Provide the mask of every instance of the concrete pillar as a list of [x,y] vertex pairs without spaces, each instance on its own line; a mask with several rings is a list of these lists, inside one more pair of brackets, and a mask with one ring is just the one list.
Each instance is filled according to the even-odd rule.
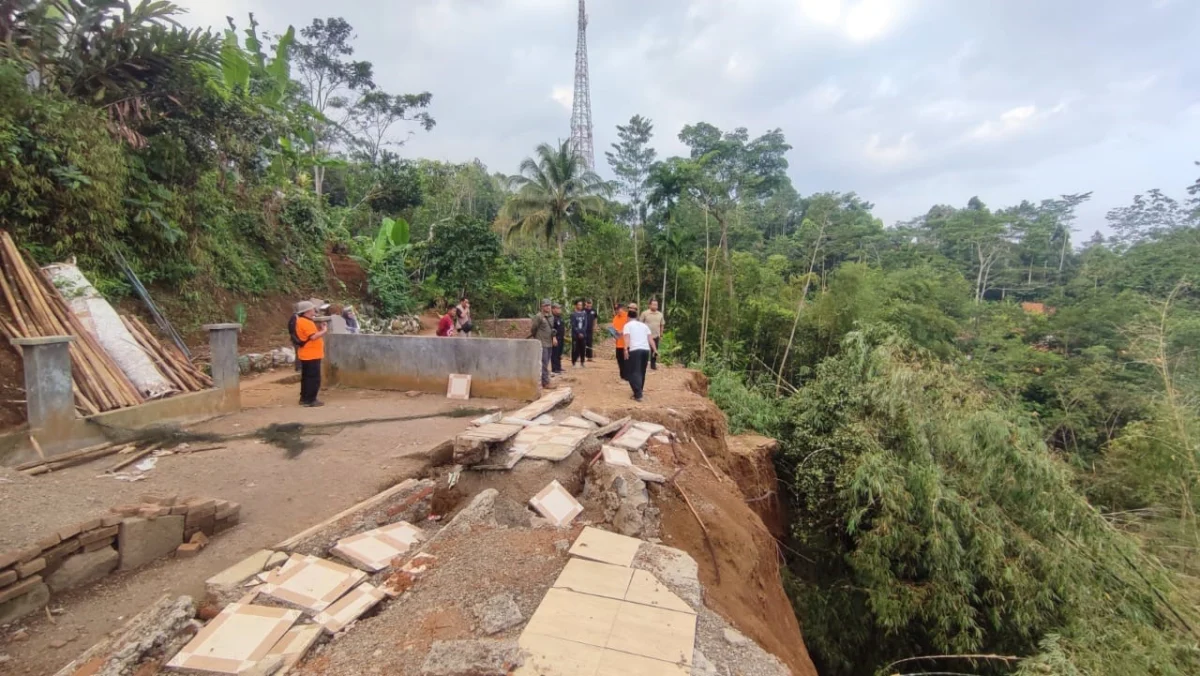
[[238,346],[237,338],[242,325],[235,323],[205,325],[203,328],[209,332],[210,342],[210,353],[213,383],[216,389],[237,391],[239,387]]
[[21,347],[23,359],[28,423],[31,429],[62,429],[75,419],[75,410],[69,344],[75,340],[74,336],[48,336],[44,337],[12,339],[12,343]]

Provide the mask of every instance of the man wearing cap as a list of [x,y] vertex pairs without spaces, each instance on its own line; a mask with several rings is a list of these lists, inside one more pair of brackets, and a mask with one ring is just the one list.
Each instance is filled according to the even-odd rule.
[[551,362],[553,374],[559,374],[563,373],[562,362],[562,356],[565,344],[565,323],[562,316],[562,307],[560,303],[554,302],[552,305],[552,316],[551,321],[554,331],[555,341],[552,351]]
[[549,299],[543,299],[541,308],[541,312],[533,317],[529,338],[538,340],[541,344],[542,349],[541,360],[541,385],[547,388],[550,384],[550,368],[552,351],[557,341],[555,337],[551,319],[552,303]]
[[328,332],[326,328],[319,329],[314,321],[316,309],[311,301],[302,301],[297,306],[296,337],[300,343],[297,347],[297,358],[301,366],[301,381],[300,404],[307,407],[317,407],[325,405],[317,399],[321,383],[321,366],[324,354],[323,336]]

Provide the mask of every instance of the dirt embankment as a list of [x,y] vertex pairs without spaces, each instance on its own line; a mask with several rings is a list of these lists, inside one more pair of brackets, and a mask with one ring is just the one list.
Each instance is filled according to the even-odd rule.
[[706,397],[707,381],[700,373],[682,369],[660,369],[649,374],[646,403],[629,402],[627,389],[608,363],[590,364],[584,378],[571,371],[562,379],[577,393],[572,410],[587,408],[615,417],[632,415],[639,420],[660,423],[682,438],[675,448],[652,445],[664,466],[682,464],[686,467],[676,480],[707,528],[711,549],[699,522],[680,493],[668,486],[652,486],[654,503],[662,509],[663,543],[686,551],[698,562],[708,605],[767,650],[781,659],[797,676],[815,676],[816,671],[806,649],[800,627],[782,585],[778,548],[772,533],[781,535],[787,521],[775,495],[776,479],[771,458],[775,446],[767,438],[729,437],[724,414]]

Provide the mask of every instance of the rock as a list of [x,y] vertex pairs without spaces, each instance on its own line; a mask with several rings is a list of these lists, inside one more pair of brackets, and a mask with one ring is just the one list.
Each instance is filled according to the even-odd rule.
[[507,498],[498,498],[494,504],[494,510],[495,520],[499,525],[516,528],[529,528],[533,514],[525,506]]
[[703,654],[699,648],[695,648],[693,652],[691,676],[719,676],[716,666]]
[[152,520],[137,518],[130,518],[122,521],[118,536],[118,547],[120,554],[119,569],[123,571],[138,568],[157,559],[171,554],[183,541],[185,516],[161,516]]
[[475,525],[496,525],[495,506],[499,491],[493,488],[489,488],[476,495],[468,506],[459,512],[439,533],[458,534],[465,534],[470,532]]
[[488,635],[493,635],[520,624],[525,620],[512,594],[499,594],[474,607],[473,611],[480,624],[481,629]]
[[597,463],[589,468],[583,496],[585,500],[601,506],[606,522],[611,523],[615,531],[623,535],[640,538],[657,537],[661,529],[659,510],[651,501],[644,481],[637,476],[632,468],[602,463]]
[[455,641],[434,641],[422,666],[421,674],[425,676],[506,676],[523,663],[517,642],[513,640],[506,641],[486,640],[459,640]]
[[0,624],[8,623],[42,609],[50,600],[50,589],[42,580],[40,576],[35,575],[18,584],[25,592],[0,603]]
[[210,542],[210,540],[206,534],[201,531],[198,531],[190,537],[189,543],[196,545],[201,548],[206,547]]
[[186,631],[192,624],[196,609],[191,597],[183,596],[173,599],[169,596],[164,596],[151,606],[133,618],[118,630],[110,634],[60,670],[58,674],[76,674],[84,664],[91,670],[84,672],[102,675],[134,674],[148,655],[174,655],[190,638],[195,632]]
[[52,592],[56,594],[94,582],[113,572],[118,567],[120,556],[117,550],[110,548],[103,548],[95,551],[69,556],[56,571],[46,578],[46,582]]
[[262,571],[276,553],[270,550],[261,550],[206,580],[206,591],[213,602],[220,607],[238,599],[245,593],[241,585],[247,580]]
[[732,645],[739,646],[743,646],[752,643],[750,639],[733,628],[726,628],[723,633],[725,640]]
[[283,565],[288,559],[290,555],[286,552],[274,552],[268,559],[264,565],[262,570],[273,570]]
[[703,591],[699,579],[699,568],[697,562],[687,553],[681,550],[661,545],[647,543],[641,546],[632,567],[650,572],[693,608],[703,607]]
[[565,554],[569,549],[572,543],[568,540],[564,539],[563,540],[559,540],[554,543],[555,548],[557,553],[561,554]]
[[67,645],[68,641],[61,639],[55,639],[48,643],[49,647],[55,649],[60,649]]
[[23,642],[29,640],[30,636],[28,631],[24,628],[20,628],[10,636],[10,642]]

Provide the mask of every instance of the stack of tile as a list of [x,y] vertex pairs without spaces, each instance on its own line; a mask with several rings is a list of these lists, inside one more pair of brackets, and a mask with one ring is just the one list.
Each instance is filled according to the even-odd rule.
[[688,675],[691,671],[696,633],[696,611],[648,572],[631,567],[642,542],[638,540],[586,527],[569,551],[573,557],[542,601],[518,640],[527,658],[515,675],[562,676],[625,676],[629,674]]

